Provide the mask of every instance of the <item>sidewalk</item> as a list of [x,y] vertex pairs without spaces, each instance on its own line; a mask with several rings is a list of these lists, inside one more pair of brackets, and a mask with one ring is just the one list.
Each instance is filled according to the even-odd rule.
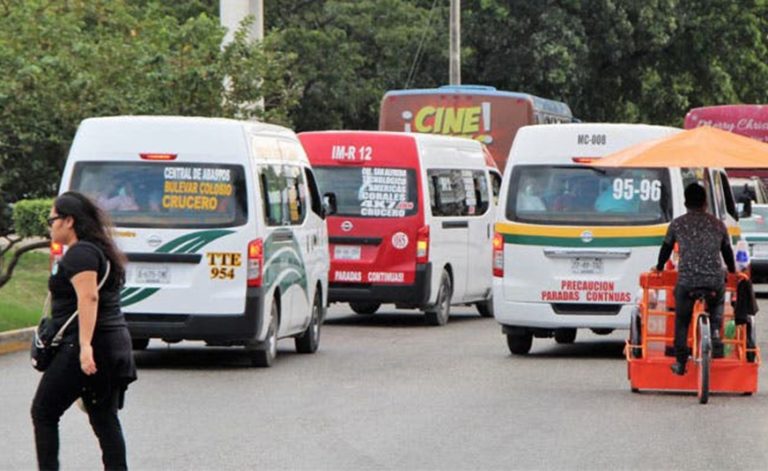
[[29,349],[34,333],[34,327],[27,328],[4,332],[0,332],[0,354],[15,352]]

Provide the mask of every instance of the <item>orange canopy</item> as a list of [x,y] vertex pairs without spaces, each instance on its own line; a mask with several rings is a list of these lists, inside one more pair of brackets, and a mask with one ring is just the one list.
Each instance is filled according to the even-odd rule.
[[768,144],[746,137],[711,127],[704,126],[670,135],[660,139],[644,142],[607,155],[603,158],[594,161],[590,164],[597,167],[710,167],[733,168],[768,168]]

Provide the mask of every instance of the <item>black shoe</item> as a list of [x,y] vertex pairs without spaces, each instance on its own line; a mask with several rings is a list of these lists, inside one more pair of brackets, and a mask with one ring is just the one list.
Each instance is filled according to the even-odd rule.
[[720,340],[713,340],[712,345],[712,357],[715,358],[724,358],[725,354],[724,353],[724,345],[722,341]]
[[686,371],[686,367],[685,363],[676,362],[671,365],[671,369],[673,373],[673,374],[681,376],[685,375]]

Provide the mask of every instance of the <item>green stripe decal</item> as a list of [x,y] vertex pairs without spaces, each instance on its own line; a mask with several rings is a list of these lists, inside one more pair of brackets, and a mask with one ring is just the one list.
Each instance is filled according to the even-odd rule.
[[505,244],[565,247],[580,247],[584,248],[599,247],[630,247],[661,246],[664,236],[630,237],[597,237],[587,242],[580,238],[527,235],[506,234],[502,234]]
[[265,285],[269,288],[276,284],[283,293],[291,286],[298,284],[302,290],[307,300],[309,299],[307,278],[305,265],[301,255],[301,247],[292,233],[290,241],[275,241],[272,234],[266,239],[264,245],[265,255],[264,278]]
[[125,307],[139,302],[147,298],[155,293],[161,289],[159,288],[144,288],[137,291],[137,292],[131,295],[121,297],[121,307]]
[[[230,234],[234,233],[234,231],[228,230],[212,230],[191,233],[172,240],[158,248],[155,253],[193,254],[215,240]],[[121,293],[121,306],[125,307],[140,302],[154,294],[160,290],[160,288],[148,288],[132,287],[123,289]]]

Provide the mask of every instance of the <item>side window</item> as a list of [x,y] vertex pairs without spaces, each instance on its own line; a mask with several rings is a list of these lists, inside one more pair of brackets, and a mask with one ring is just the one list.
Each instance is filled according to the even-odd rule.
[[726,216],[726,205],[724,195],[724,190],[723,186],[720,172],[714,172],[714,183],[713,187],[714,195],[714,199],[715,205],[717,209],[717,213],[712,213],[717,215],[721,220],[725,220]]
[[475,199],[477,203],[475,214],[480,215],[484,214],[490,206],[490,194],[488,186],[488,180],[486,177],[486,172],[480,171],[473,171],[472,175]]
[[307,183],[308,196],[310,203],[311,210],[320,217],[324,217],[322,207],[322,202],[318,187],[313,173],[311,169],[305,167],[305,175]]
[[278,165],[265,165],[260,167],[259,172],[259,178],[262,190],[262,196],[264,207],[265,221],[268,226],[280,226],[286,224],[286,215],[284,210],[283,199],[283,195],[285,192],[285,180],[282,167]]
[[428,171],[430,200],[432,208],[433,215],[438,216],[459,216],[465,213],[465,204],[466,192],[460,171],[447,169],[433,169]]
[[300,166],[284,166],[285,182],[285,202],[287,206],[288,219],[289,225],[299,225],[304,221],[306,214],[306,187],[303,174]]
[[491,188],[494,204],[497,205],[499,200],[500,190],[502,179],[501,174],[496,171],[491,171],[489,172],[491,183]]
[[721,182],[724,195],[725,205],[727,213],[736,220],[738,220],[738,213],[732,191],[731,190],[730,184],[725,173],[721,172],[720,173]]

